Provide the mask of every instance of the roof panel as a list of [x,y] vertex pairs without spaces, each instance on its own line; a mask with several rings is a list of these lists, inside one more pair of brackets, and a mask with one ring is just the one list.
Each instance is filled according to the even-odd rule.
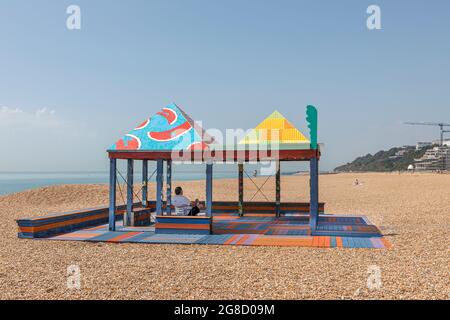
[[251,130],[239,143],[240,145],[257,144],[264,144],[277,142],[281,145],[290,144],[309,144],[310,142],[306,137],[285,118],[282,114],[275,110],[271,115],[262,121],[256,128]]
[[205,135],[203,129],[194,122],[183,110],[173,103],[164,108],[149,119],[147,119],[123,137],[114,143],[108,151],[168,151],[191,150],[202,150],[208,148],[208,144],[213,140],[210,136]]

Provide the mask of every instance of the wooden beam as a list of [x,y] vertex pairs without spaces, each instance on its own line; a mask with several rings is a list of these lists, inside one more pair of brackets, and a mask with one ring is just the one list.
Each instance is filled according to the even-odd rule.
[[163,206],[162,201],[163,178],[163,160],[161,160],[163,159],[157,160],[157,165],[156,186],[156,214],[161,216],[163,212],[162,207]]
[[281,166],[280,161],[276,161],[276,176],[275,174],[276,182],[276,197],[275,201],[276,205],[276,216],[279,217],[280,215],[281,194]]
[[311,234],[314,235],[317,226],[319,213],[318,212],[319,205],[318,200],[319,202],[318,195],[318,159],[315,158],[310,160],[310,224]]
[[148,160],[143,160],[142,163],[142,206],[145,207],[147,206],[148,194]]
[[115,221],[116,201],[116,184],[117,180],[116,167],[117,160],[115,159],[110,159],[110,166],[109,187],[109,231],[115,231],[115,227],[116,219]]
[[172,160],[167,160],[166,163],[166,209],[166,213],[167,215],[171,215],[171,206],[172,182]]
[[239,208],[239,215],[242,216],[244,215],[244,165],[243,163],[239,163],[238,166],[238,173],[239,171],[238,178],[238,188],[239,200],[238,204]]
[[133,182],[134,172],[134,163],[133,159],[128,159],[127,164],[127,202],[126,219],[124,219],[124,225],[127,226],[131,226],[132,224],[132,213],[134,200],[133,199],[134,192],[133,191],[133,186],[134,180]]
[[206,164],[206,215],[210,217],[212,217],[212,209],[213,189],[213,165],[214,164],[210,163]]

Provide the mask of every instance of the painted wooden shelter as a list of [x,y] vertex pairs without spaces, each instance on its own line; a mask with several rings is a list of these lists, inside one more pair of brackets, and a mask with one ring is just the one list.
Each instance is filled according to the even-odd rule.
[[[110,173],[109,230],[114,231],[116,227],[117,203],[116,191],[117,177],[117,160],[127,160],[127,201],[123,225],[132,226],[138,212],[149,213],[141,208],[149,209],[148,192],[148,161],[156,161],[156,198],[154,210],[156,211],[156,232],[172,232],[178,229],[182,233],[191,228],[211,233],[213,212],[223,210],[236,210],[240,216],[250,214],[257,207],[259,211],[269,208],[276,217],[296,207],[299,212],[307,210],[312,235],[316,232],[319,211],[323,211],[323,204],[319,204],[318,195],[318,165],[320,154],[317,138],[317,109],[312,106],[307,106],[306,117],[310,131],[310,139],[307,138],[284,117],[276,111],[254,128],[236,145],[231,146],[218,143],[197,124],[177,104],[171,104],[143,122],[116,142],[107,150],[110,161]],[[171,215],[172,211],[171,199],[172,189],[172,163],[173,159],[206,163],[206,217],[187,217],[175,218]],[[244,164],[251,161],[276,161],[276,197],[274,203],[244,203]],[[285,204],[281,203],[281,165],[282,161],[310,161],[310,203]],[[213,203],[213,169],[214,163],[223,161],[237,163],[239,174],[239,198],[237,202]],[[133,174],[135,160],[142,160],[142,206],[138,206],[134,203]],[[163,201],[164,162],[166,166],[166,201]],[[209,224],[209,227],[201,227],[197,224]]]
[[[178,106],[171,104],[140,124],[113,144],[108,150],[110,165],[109,190],[109,205],[100,207],[52,214],[40,217],[18,219],[19,237],[55,240],[128,243],[155,243],[272,246],[300,246],[330,248],[390,248],[390,243],[383,236],[380,230],[364,216],[351,215],[319,214],[324,212],[324,203],[318,203],[318,169],[320,150],[317,141],[317,109],[307,105],[306,114],[310,137],[305,136],[284,117],[276,111],[249,132],[235,145],[228,145],[211,137]],[[172,216],[172,171],[173,161],[206,163],[206,200],[201,203],[207,210],[200,216]],[[244,173],[251,179],[244,169],[247,162],[268,161],[275,162],[275,199],[262,202],[244,201]],[[305,203],[293,202],[281,202],[281,164],[286,161],[308,161],[310,165],[310,201]],[[234,201],[213,201],[213,174],[214,164],[224,162],[237,164],[239,197]],[[149,161],[156,161],[156,190],[155,199],[148,199]],[[141,195],[133,189],[133,173],[136,160],[142,161],[142,182]],[[125,204],[117,204],[117,189],[122,193],[117,180],[119,174],[127,184]],[[127,172],[125,178],[117,169],[117,160],[126,160]],[[166,168],[166,196],[163,200],[164,164]]]

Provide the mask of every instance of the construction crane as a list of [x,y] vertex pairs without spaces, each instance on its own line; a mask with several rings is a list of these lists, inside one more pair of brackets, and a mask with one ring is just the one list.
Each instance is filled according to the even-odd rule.
[[[435,126],[439,126],[440,130],[440,146],[442,147],[444,144],[444,133],[450,133],[450,130],[445,130],[445,127],[450,127],[450,124],[446,123],[442,123],[424,122],[404,122],[404,124],[411,125],[420,125]],[[442,170],[445,170],[446,168],[446,157],[445,155],[442,159]]]
[[450,124],[446,123],[442,123],[424,122],[404,122],[404,124],[411,125],[420,125],[435,126],[439,126],[440,130],[440,146],[443,146],[444,142],[444,133],[450,133],[450,130],[445,130],[444,131],[445,127],[450,127]]

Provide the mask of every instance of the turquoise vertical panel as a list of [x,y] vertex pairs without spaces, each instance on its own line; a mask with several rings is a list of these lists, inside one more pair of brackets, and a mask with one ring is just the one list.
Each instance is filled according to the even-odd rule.
[[306,114],[306,119],[308,123],[308,127],[310,132],[310,145],[311,149],[317,149],[318,147],[317,137],[318,131],[318,116],[317,109],[313,106],[308,104]]

